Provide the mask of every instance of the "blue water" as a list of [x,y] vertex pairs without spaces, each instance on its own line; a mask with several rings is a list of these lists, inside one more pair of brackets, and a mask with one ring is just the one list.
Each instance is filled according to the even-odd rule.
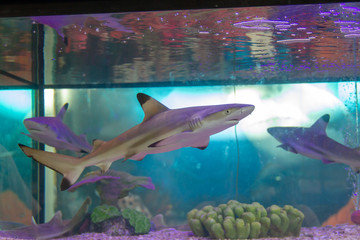
[[[273,126],[310,126],[321,114],[328,113],[332,116],[327,131],[330,137],[350,146],[356,146],[355,125],[353,98],[354,83],[325,83],[319,84],[268,85],[264,86],[217,86],[166,88],[91,89],[58,90],[54,92],[56,110],[65,102],[70,102],[68,111],[64,120],[77,134],[86,133],[89,139],[109,140],[142,121],[143,115],[142,110],[135,97],[137,92],[143,92],[155,98],[170,108],[237,102],[255,104],[254,112],[234,127],[211,137],[209,146],[204,150],[189,148],[182,149],[171,152],[145,156],[144,160],[138,162],[132,161],[113,163],[112,168],[121,171],[126,171],[136,176],[150,176],[155,186],[155,190],[137,189],[133,192],[141,196],[145,204],[153,214],[168,212],[168,221],[178,224],[185,220],[186,213],[194,207],[206,204],[219,204],[234,198],[244,202],[258,201],[266,206],[273,204],[283,205],[288,204],[304,207],[317,216],[318,220],[308,224],[319,224],[338,211],[349,199],[353,190],[346,166],[338,164],[324,165],[321,161],[311,159],[285,151],[276,147],[280,144],[266,132],[266,128]],[[57,192],[59,199],[73,198],[77,193],[69,193]],[[83,196],[75,199],[80,204],[85,196],[95,190],[89,185]],[[63,211],[71,216],[73,208],[64,203]],[[316,105],[312,99],[317,99]]]

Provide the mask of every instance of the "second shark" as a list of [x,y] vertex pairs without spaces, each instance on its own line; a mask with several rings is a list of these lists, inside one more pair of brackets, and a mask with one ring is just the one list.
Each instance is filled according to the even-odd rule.
[[331,163],[342,163],[351,166],[355,171],[359,172],[360,166],[360,153],[359,149],[352,149],[328,137],[326,133],[326,129],[330,119],[330,114],[326,114],[321,117],[309,128],[301,127],[272,127],[267,130],[272,136],[282,143],[279,147],[283,148],[283,149],[294,153],[303,155],[310,158],[322,160],[322,162],[326,164]]

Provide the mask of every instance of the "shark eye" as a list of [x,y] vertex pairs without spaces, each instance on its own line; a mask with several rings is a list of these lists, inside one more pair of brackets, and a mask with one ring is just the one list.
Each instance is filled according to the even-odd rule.
[[229,115],[231,113],[230,109],[227,109],[225,112],[226,115]]

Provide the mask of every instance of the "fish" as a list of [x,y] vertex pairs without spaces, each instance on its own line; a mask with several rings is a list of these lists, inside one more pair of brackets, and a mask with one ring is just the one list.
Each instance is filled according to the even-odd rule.
[[277,147],[280,147],[287,151],[314,159],[321,160],[324,164],[335,163],[340,163],[348,165],[358,173],[360,169],[360,150],[357,148],[350,148],[327,136],[326,129],[330,119],[330,114],[325,114],[318,119],[313,125],[307,128],[305,127],[272,127],[267,129],[268,133],[271,135],[282,144]]
[[239,121],[247,116],[254,110],[255,106],[250,104],[228,104],[205,106],[199,106],[175,109],[170,109],[155,99],[143,93],[138,93],[137,98],[143,110],[145,115],[142,122],[109,141],[93,140],[93,151],[84,157],[80,158],[34,149],[21,144],[18,145],[27,156],[63,175],[63,179],[60,188],[61,190],[65,190],[75,183],[86,166],[97,166],[105,173],[110,167],[112,162],[124,158],[124,162],[129,159],[139,161],[149,154],[161,153],[175,150],[186,147],[192,147],[204,150],[208,146],[210,136],[236,125]]
[[37,224],[33,220],[32,225],[15,228],[10,230],[6,230],[0,231],[0,237],[8,238],[35,239],[41,240],[48,239],[52,239],[60,236],[70,231],[75,228],[78,224],[82,222],[86,214],[91,203],[90,197],[87,197],[78,211],[71,220],[67,221],[62,221],[62,215],[61,211],[57,211],[54,216],[49,222],[41,224]]
[[69,103],[65,103],[58,113],[55,117],[38,117],[28,118],[23,121],[26,128],[31,134],[21,133],[37,141],[53,147],[59,150],[68,150],[77,152],[88,153],[92,151],[92,146],[87,142],[85,134],[79,136],[74,133],[68,126],[64,124],[62,120],[68,108]]

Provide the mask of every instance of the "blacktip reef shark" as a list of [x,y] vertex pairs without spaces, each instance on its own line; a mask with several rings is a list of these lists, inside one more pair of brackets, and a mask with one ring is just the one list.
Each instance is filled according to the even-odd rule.
[[74,133],[68,126],[64,124],[62,120],[66,112],[68,107],[68,103],[65,103],[61,109],[55,117],[37,117],[29,118],[24,120],[24,124],[30,134],[22,133],[37,141],[53,147],[59,150],[65,150],[63,149],[79,152],[90,153],[93,147],[88,143],[84,134],[79,136]]
[[321,160],[326,164],[336,162],[346,164],[352,167],[355,171],[359,172],[360,168],[360,150],[355,148],[355,149],[350,148],[328,137],[326,133],[326,129],[330,118],[330,114],[326,114],[321,117],[309,128],[303,127],[272,127],[267,129],[268,133],[283,144],[278,146],[289,152],[303,155],[310,158]]
[[201,149],[205,149],[209,143],[209,137],[214,134],[222,131],[237,124],[242,119],[249,115],[255,107],[249,104],[229,104],[206,106],[200,106],[177,109],[170,109],[151,97],[142,93],[138,93],[137,98],[145,114],[145,116],[142,122],[109,141],[94,140],[93,145],[93,151],[89,154],[81,158],[63,155],[30,148],[21,144],[19,146],[25,154],[42,164],[58,172],[64,176],[61,185],[61,190],[65,190],[75,183],[86,166],[99,166],[104,173],[108,170],[112,162],[121,159],[141,160],[148,154],[161,153],[171,151],[185,147],[192,147]]

